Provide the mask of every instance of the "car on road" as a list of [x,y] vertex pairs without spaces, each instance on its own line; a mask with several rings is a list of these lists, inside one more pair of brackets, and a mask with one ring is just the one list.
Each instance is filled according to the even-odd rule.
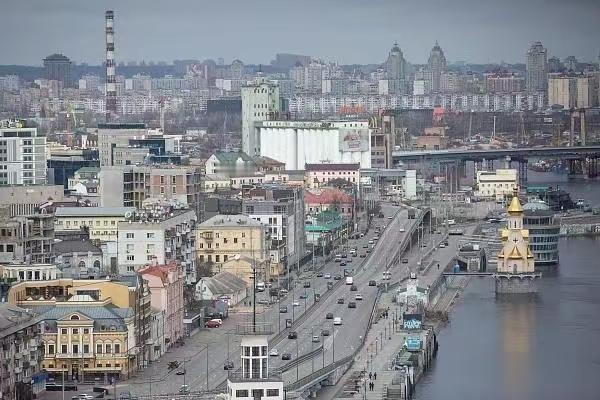
[[377,284],[375,280],[370,280],[368,285],[371,286],[377,286]]
[[298,337],[298,335],[296,331],[291,331],[288,335],[288,339],[297,339]]
[[355,300],[359,301],[362,300],[363,300],[363,296],[360,294],[356,294],[355,296]]
[[342,318],[340,317],[335,317],[333,321],[333,325],[342,325]]
[[332,319],[334,318],[333,313],[327,313],[326,315],[326,319]]
[[326,273],[325,275],[324,273],[324,278],[327,279],[331,279],[331,275],[330,273]]
[[288,294],[288,290],[284,289],[281,289],[279,293],[280,297],[284,297]]
[[228,360],[224,362],[224,370],[230,370],[234,369],[234,362],[232,360]]
[[272,356],[278,356],[279,354],[278,350],[276,348],[272,348],[274,349],[271,349],[269,355]]
[[189,393],[189,387],[186,383],[185,385],[181,385],[179,389],[179,392],[180,394]]
[[342,258],[341,260],[341,255],[340,257],[336,256],[334,259],[334,262],[341,262]]
[[334,280],[341,280],[342,279],[341,275],[336,275],[334,278]]
[[338,298],[337,303],[338,304],[344,304],[344,300],[345,302],[344,298]]
[[368,244],[364,244],[362,247],[366,249],[367,247],[368,249]]
[[287,313],[288,311],[288,310],[287,306],[281,306],[279,310],[281,314],[282,313]]
[[350,289],[350,291],[357,291],[357,287],[356,285],[352,285]]
[[379,236],[375,236],[373,239],[374,241],[378,241],[379,240]]
[[321,335],[325,337],[328,336],[330,336],[330,331],[328,329],[324,329],[323,331],[322,329]]
[[408,262],[408,258],[403,258],[402,260],[402,264],[407,264]]
[[367,249],[366,252],[367,254],[371,253],[372,250],[371,249]]
[[349,302],[348,305],[349,310],[351,308],[356,308],[356,303],[354,302]]
[[366,258],[366,253],[362,253],[361,255],[360,253],[360,258]]
[[222,321],[219,319],[212,319],[208,321],[207,321],[205,325],[206,328],[217,328],[221,326],[222,325]]
[[281,357],[282,360],[291,360],[292,357],[290,353],[283,353]]
[[317,335],[313,335],[312,337],[312,341],[313,343],[317,343],[320,342],[320,337]]
[[344,259],[348,257],[347,254],[342,254],[342,256],[340,256]]
[[76,396],[74,396],[73,395],[72,400],[93,400],[94,398],[94,396],[87,394],[80,394]]
[[393,216],[389,216],[387,217],[389,220],[393,219]]
[[180,369],[176,371],[176,375],[184,375],[186,374],[186,370],[184,369]]
[[298,300],[294,300],[296,301],[293,301],[293,305],[294,307],[298,307],[300,304]]
[[323,273],[320,272],[315,275],[318,277],[323,277]]
[[300,294],[299,298],[302,299],[307,299],[308,297],[308,295],[305,291],[304,293]]
[[399,231],[400,233],[404,233],[405,232],[405,228],[400,228]]
[[348,264],[344,261],[343,260],[340,264],[340,266],[345,266]]
[[303,287],[306,288],[310,288],[311,286],[311,285],[310,281],[306,281],[303,283]]
[[444,248],[447,246],[443,243],[442,242],[439,246],[439,248]]
[[263,305],[267,305],[269,304],[269,300],[265,299],[260,299],[256,302],[259,304]]
[[368,244],[373,245],[374,244],[374,240],[370,240],[369,239]]

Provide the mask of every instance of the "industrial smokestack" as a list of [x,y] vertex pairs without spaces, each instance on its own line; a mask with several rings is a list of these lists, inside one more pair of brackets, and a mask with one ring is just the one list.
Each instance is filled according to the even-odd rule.
[[117,114],[117,102],[116,81],[114,53],[114,13],[111,9],[105,12],[106,32],[106,110],[106,118],[107,122],[110,121],[111,115]]

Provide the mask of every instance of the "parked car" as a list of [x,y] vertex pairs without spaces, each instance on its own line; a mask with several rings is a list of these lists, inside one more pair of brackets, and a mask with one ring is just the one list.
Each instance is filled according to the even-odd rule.
[[369,240],[368,243],[369,245],[373,245],[374,244],[374,240]]
[[298,337],[298,335],[296,331],[291,331],[288,335],[288,339],[297,339]]
[[306,281],[303,283],[303,287],[306,288],[310,288],[311,286],[311,285],[310,281]]
[[318,272],[316,276],[319,277],[323,277],[323,273],[319,272],[319,274]]
[[341,278],[341,275],[335,275],[334,280],[341,280],[342,276]]
[[224,370],[230,370],[234,369],[234,365],[233,361],[229,360],[226,360],[224,364]]
[[340,264],[340,266],[346,266],[347,265],[346,261],[342,261]]
[[348,308],[356,308],[356,303],[354,302],[349,302],[348,304]]
[[365,248],[368,248],[368,244],[365,244],[364,243],[363,248],[367,249]]
[[181,385],[179,389],[179,392],[180,394],[189,393],[189,387],[186,383],[185,385]]
[[317,343],[320,342],[320,337],[317,335],[313,335],[312,337],[312,341],[313,343]]
[[281,360],[291,360],[292,357],[290,353],[283,353],[281,358],[283,359]]
[[355,300],[359,301],[362,300],[363,300],[363,296],[360,294],[356,294],[355,296]]
[[288,310],[287,306],[281,306],[279,310],[281,314],[282,313],[287,313],[288,311]]
[[298,300],[293,301],[293,307],[298,307],[300,304]]
[[356,285],[352,285],[350,289],[350,291],[357,291],[357,287]]
[[272,348],[274,349],[271,349],[269,355],[272,356],[278,356],[279,354],[278,350],[276,348]]
[[360,258],[366,258],[366,253],[361,253],[360,256]]
[[263,305],[267,305],[269,304],[269,300],[265,299],[260,299],[256,302],[259,304]]
[[221,326],[222,325],[222,321],[218,319],[212,319],[208,321],[207,321],[205,325],[205,327],[210,328],[217,328]]
[[331,275],[330,273],[326,273],[325,275],[324,273],[324,278],[327,279],[331,279]]
[[408,259],[407,258],[403,258],[402,261],[403,264],[407,264],[408,263]]
[[330,331],[328,329],[324,329],[323,331],[322,329],[321,335],[325,337],[325,336],[329,336],[330,335]]
[[368,285],[371,286],[377,286],[377,284],[375,280],[370,280]]
[[335,317],[333,323],[333,325],[342,325],[342,318],[340,317]]
[[326,319],[333,319],[334,317],[333,318],[333,313],[327,313],[326,315]]
[[367,254],[371,253],[371,249],[367,249],[366,252]]
[[308,297],[307,293],[305,292],[301,294],[300,294],[299,298],[302,299],[307,299]]
[[337,300],[337,304],[344,304],[344,298],[340,298]]
[[176,375],[184,375],[186,374],[186,370],[184,369],[179,369],[178,371],[177,369]]

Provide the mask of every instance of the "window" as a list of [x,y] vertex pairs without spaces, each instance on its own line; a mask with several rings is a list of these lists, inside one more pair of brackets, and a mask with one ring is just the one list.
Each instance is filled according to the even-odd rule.
[[134,255],[127,255],[127,261],[134,261]]
[[118,354],[119,352],[120,354],[120,345],[121,344],[118,343],[114,344],[114,352]]
[[66,335],[67,333],[67,329],[65,328],[61,328],[61,334]]
[[226,262],[228,261],[228,255],[224,255],[223,257],[223,261]]
[[201,249],[205,248],[204,247],[203,243],[199,243],[199,248]]
[[236,390],[236,397],[241,398],[249,397],[248,396],[248,390]]
[[264,397],[264,390],[262,389],[252,389],[252,397],[255,399],[259,399],[263,397]]
[[215,262],[219,263],[220,261],[220,255],[215,255]]
[[150,239],[155,237],[155,233],[151,232],[148,232],[150,233],[147,233],[147,238]]
[[134,237],[134,233],[130,232],[126,233],[126,238],[129,239],[133,239]]
[[49,344],[48,347],[48,353],[50,354],[54,354],[55,352],[55,345],[53,344]]
[[98,354],[102,354],[103,352],[102,344],[96,344],[96,353]]
[[245,232],[242,232],[241,237],[243,238],[247,237],[246,236]]
[[108,354],[112,353],[112,345],[110,344],[106,344],[105,346],[106,350],[106,354]]
[[237,244],[238,243],[238,239],[236,238],[234,238],[234,244]]
[[279,390],[277,389],[267,389],[266,393],[267,397],[278,397],[279,395]]
[[70,318],[70,320],[78,320],[80,319],[78,315],[72,315]]
[[89,346],[88,344],[84,344],[83,347],[83,353],[88,354],[89,354]]
[[78,328],[73,328],[72,330],[72,334],[76,335],[80,333],[79,332]]
[[61,353],[63,354],[67,354],[68,352],[68,346],[66,345],[61,345]]
[[75,345],[72,345],[73,354],[78,354],[79,352],[79,348],[77,344],[73,344]]

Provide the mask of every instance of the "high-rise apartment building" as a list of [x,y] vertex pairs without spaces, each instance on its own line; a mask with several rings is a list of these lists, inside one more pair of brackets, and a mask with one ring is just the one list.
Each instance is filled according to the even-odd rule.
[[403,56],[403,54],[397,43],[395,43],[391,50],[385,63],[385,68],[388,80],[392,81],[391,85],[390,93],[402,93],[403,91],[406,78],[406,62]]
[[48,56],[43,60],[43,64],[45,69],[46,75],[47,80],[54,80],[62,82],[65,87],[70,85],[71,73],[71,63],[70,59],[62,54],[53,54]]
[[115,154],[114,149],[117,147],[129,147],[129,139],[140,138],[148,133],[144,123],[107,123],[107,124],[98,124],[98,143],[100,162],[100,166],[111,166],[115,165]]
[[436,93],[441,91],[441,85],[440,81],[441,75],[446,69],[447,64],[445,56],[443,51],[439,45],[437,41],[436,42],[430,53],[428,61],[428,69],[430,74],[431,90],[432,92]]
[[545,91],[548,87],[548,70],[547,49],[544,48],[541,42],[534,42],[526,54],[526,84],[527,90],[531,92],[538,91]]
[[46,138],[44,134],[39,134],[36,128],[23,128],[20,124],[7,121],[8,122],[0,122],[0,186],[5,185],[40,185],[46,183]]
[[558,76],[552,77],[548,80],[548,103],[550,106],[555,105],[560,105],[567,109],[573,108],[577,106],[577,78],[568,76]]
[[276,119],[281,111],[281,103],[278,85],[261,78],[256,81],[247,85],[242,86],[241,92],[242,98],[242,148],[245,153],[251,156],[256,156],[260,155],[260,139],[255,129],[255,123],[258,122]]

